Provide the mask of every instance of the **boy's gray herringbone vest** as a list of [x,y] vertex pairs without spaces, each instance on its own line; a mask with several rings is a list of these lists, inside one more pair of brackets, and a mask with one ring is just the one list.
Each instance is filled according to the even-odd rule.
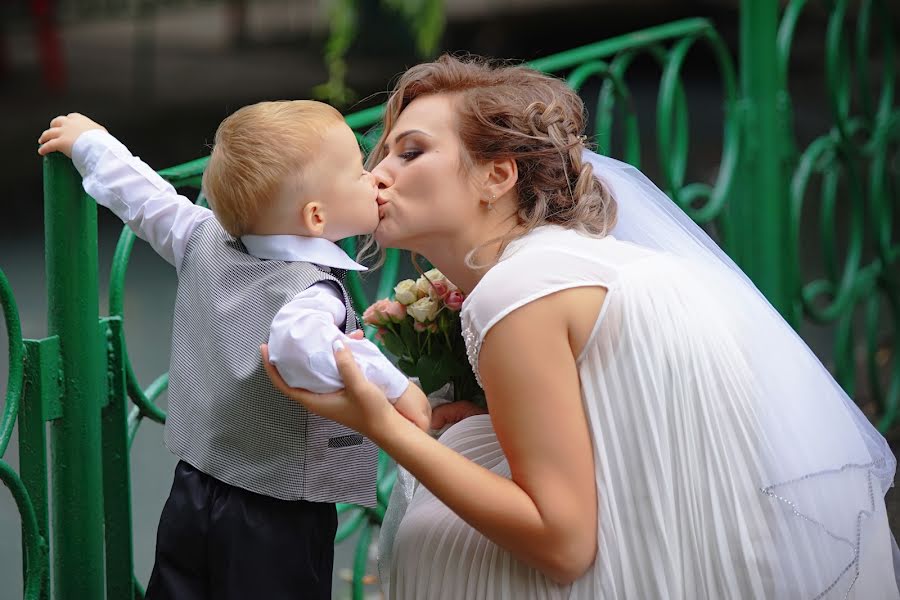
[[180,269],[174,318],[169,390],[169,407],[164,439],[171,451],[192,466],[230,485],[280,499],[336,503],[343,502],[374,507],[377,450],[373,443],[350,429],[317,416],[278,392],[265,374],[258,346],[268,340],[270,324],[276,313],[298,293],[321,281],[333,281],[344,297],[347,308],[346,333],[359,327],[348,296],[336,276],[309,263],[259,259],[248,254],[243,244],[226,233],[215,219],[209,219],[195,230],[190,239]]

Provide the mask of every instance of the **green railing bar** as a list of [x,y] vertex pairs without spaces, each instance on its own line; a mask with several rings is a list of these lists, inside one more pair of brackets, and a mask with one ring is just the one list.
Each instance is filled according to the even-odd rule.
[[101,320],[101,334],[106,341],[107,355],[107,402],[102,411],[103,484],[105,520],[106,566],[107,597],[111,599],[128,598],[133,595],[133,551],[129,445],[127,420],[128,400],[124,365],[125,361],[122,320],[118,316]]
[[873,133],[873,138],[864,151],[874,157],[870,167],[870,190],[872,202],[872,212],[883,217],[872,225],[875,229],[878,253],[882,254],[887,252],[891,243],[894,210],[895,206],[888,197],[888,188],[887,179],[890,172],[887,146],[892,136],[900,138],[900,109],[890,119],[885,118]]
[[208,162],[209,156],[197,159],[159,171],[160,175],[176,187],[190,185],[186,182],[194,183],[190,187],[199,187],[199,182],[197,179],[202,173]]
[[[603,130],[611,130],[613,123],[612,109],[616,91],[620,84],[627,91],[624,81],[625,73],[634,59],[638,54],[637,49],[632,51],[624,51],[614,57],[610,63],[610,77],[602,84],[598,102],[597,114],[595,119],[598,136],[598,141],[601,145],[598,150],[604,154],[610,154],[612,149],[610,136],[604,135]],[[622,155],[623,160],[637,168],[641,168],[641,147],[639,123],[633,101],[629,90],[627,98],[629,105],[625,110],[624,119],[625,123],[624,148]],[[646,46],[645,50],[654,55],[658,52],[656,45]]]
[[357,129],[374,125],[380,122],[383,115],[384,104],[356,112],[346,116],[346,122],[351,129]]
[[787,137],[782,129],[778,99],[782,88],[778,71],[777,39],[778,3],[773,1],[741,0],[741,66],[744,112],[743,186],[745,195],[741,199],[744,207],[740,214],[745,228],[744,242],[740,247],[736,260],[778,311],[787,318],[791,318],[790,269],[784,265],[785,256],[789,256],[787,227],[788,211],[786,191],[787,183],[781,151]]
[[534,60],[527,63],[530,67],[546,72],[560,71],[574,67],[584,62],[609,56],[625,50],[629,50],[650,45],[673,38],[696,35],[713,27],[707,19],[701,18],[689,18],[653,27],[636,32],[619,36],[563,52],[547,57]]
[[353,570],[352,593],[354,599],[360,599],[364,598],[364,590],[363,575],[365,571],[368,560],[368,554],[371,541],[372,531],[372,524],[367,524],[362,527],[355,552]]
[[851,76],[850,53],[845,51],[848,47],[844,41],[844,23],[847,10],[847,0],[837,0],[834,4],[830,15],[826,32],[826,39],[825,52],[827,90],[832,109],[832,114],[835,120],[835,127],[844,141],[850,142],[850,133],[848,129],[848,122],[851,103]]
[[347,507],[342,512],[349,512],[355,509],[353,516],[338,527],[335,537],[335,543],[340,543],[350,536],[356,528],[366,520],[366,514],[364,510],[358,507],[347,505],[343,505]]
[[[367,305],[367,298],[359,274],[355,272],[348,272],[345,279],[348,292],[351,298],[354,309],[360,314],[364,311]],[[356,238],[346,238],[339,243],[343,250],[351,257],[356,258],[357,246]]]
[[97,323],[99,317],[97,235],[97,206],[82,191],[80,177],[71,162],[60,153],[44,157],[45,241],[50,334],[59,336],[63,386],[63,417],[51,423],[53,494],[53,575],[54,597],[63,600],[104,598],[102,485],[100,435],[100,403],[104,387],[105,362]]
[[[892,19],[884,2],[880,0],[877,2],[879,21],[882,32],[882,51],[884,80],[882,86],[882,93],[876,113],[872,116],[876,122],[882,122],[888,119],[893,109],[893,101],[894,85],[897,75],[895,64],[894,36],[892,32]],[[868,64],[866,60],[866,51],[869,39],[869,23],[871,22],[870,9],[875,2],[871,0],[866,0],[860,9],[860,14],[858,20],[858,38],[857,58],[860,77],[860,86],[864,94],[868,94],[870,87]]]
[[[123,227],[114,254],[110,276],[109,295],[109,311],[111,316],[117,316],[124,319],[124,296],[125,278],[131,251],[133,247],[136,236],[130,228]],[[142,414],[159,423],[164,423],[166,416],[164,411],[155,405],[154,398],[149,396],[141,388],[131,362],[128,358],[127,345],[123,342],[124,363],[126,372],[126,383],[129,396],[140,409]]]
[[[31,576],[30,569],[37,569],[41,572],[40,599],[46,600],[50,594],[49,577],[49,502],[46,422],[51,418],[47,413],[50,404],[56,404],[60,394],[59,341],[55,336],[41,340],[25,340],[26,365],[24,391],[18,420],[19,448],[19,470],[23,484],[32,502],[40,541],[40,565],[32,566],[23,563],[26,581]],[[26,533],[23,529],[23,556],[27,557],[32,553]]]
[[[158,408],[155,403],[159,396],[167,390],[169,378],[168,371],[159,376],[142,392],[142,396],[147,399],[148,405],[155,408],[162,416],[162,420],[157,422],[164,423],[166,417],[165,412]],[[133,443],[137,430],[142,419],[147,415],[144,411],[143,405],[136,404],[130,413],[127,420],[128,424],[128,434],[129,446]],[[127,361],[128,357],[123,340],[123,355]],[[126,368],[128,364],[126,361]],[[126,369],[126,376],[128,372]]]
[[42,592],[43,584],[47,568],[46,545],[40,534],[36,515],[31,501],[22,481],[10,465],[0,459],[0,479],[11,492],[22,520],[23,542],[24,547],[25,591],[24,596],[26,600],[40,600],[45,597]]
[[[882,390],[881,379],[877,362],[877,336],[883,324],[879,316],[879,297],[873,295],[868,302],[866,319],[867,339],[867,356],[868,376],[873,389],[872,397],[884,400],[881,404],[882,414],[878,422],[878,429],[885,432],[892,424],[900,407],[900,352],[894,351],[892,355],[893,369],[893,377],[886,391]],[[894,284],[888,278],[884,278],[885,293],[892,316],[892,322],[895,328],[900,327],[900,293]]]
[[22,385],[24,365],[23,360],[23,345],[21,327],[17,306],[9,282],[2,270],[0,270],[0,307],[3,311],[8,340],[8,371],[7,388],[3,414],[0,420],[0,459],[4,455],[14,428],[22,392]]

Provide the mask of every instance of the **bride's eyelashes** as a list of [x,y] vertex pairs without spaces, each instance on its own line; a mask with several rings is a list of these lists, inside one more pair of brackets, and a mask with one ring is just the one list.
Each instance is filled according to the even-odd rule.
[[416,158],[424,152],[416,149],[417,150],[408,150],[402,153],[398,154],[399,157],[406,162],[410,162]]

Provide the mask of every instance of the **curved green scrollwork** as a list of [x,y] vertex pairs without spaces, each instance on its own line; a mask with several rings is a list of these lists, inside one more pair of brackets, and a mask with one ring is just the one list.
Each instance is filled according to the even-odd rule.
[[[129,260],[136,236],[131,229],[125,227],[122,231],[114,255],[110,277],[109,292],[109,311],[111,316],[118,316],[124,320],[124,295],[125,277]],[[123,351],[125,355],[126,383],[129,397],[139,410],[140,417],[147,417],[158,423],[165,423],[165,412],[155,405],[155,399],[164,389],[159,390],[157,394],[152,396],[141,388],[127,352],[127,343],[123,342]]]
[[[855,17],[855,40],[851,40],[849,4],[846,0],[835,0],[828,18],[824,57],[826,89],[833,126],[797,154],[790,187],[790,249],[794,266],[793,281],[795,313],[817,324],[835,324],[834,350],[835,376],[851,397],[860,394],[861,374],[867,382],[868,410],[883,432],[894,424],[900,404],[900,353],[895,349],[900,332],[900,298],[898,284],[900,244],[894,231],[894,212],[900,193],[898,182],[891,179],[891,158],[900,154],[900,109],[893,106],[896,77],[893,23],[885,2],[878,0],[863,0]],[[790,53],[796,28],[808,4],[807,0],[793,0],[784,11],[778,35],[780,75],[786,91],[789,80]],[[880,29],[882,71],[879,92],[874,96],[869,56],[874,22]],[[801,270],[799,248],[821,248],[820,274],[807,282]],[[818,240],[801,240],[801,225],[809,212],[819,210]]]
[[[625,76],[632,62],[643,53],[652,56],[663,70],[657,105],[657,151],[665,188],[671,197],[697,222],[705,223],[720,217],[730,193],[739,157],[739,124],[736,118],[737,84],[733,63],[723,41],[707,21],[689,20],[671,40],[654,36],[641,36],[646,42],[605,53],[602,60],[594,56],[572,69],[566,81],[579,92],[588,80],[599,76],[602,82],[596,110],[594,139],[600,152],[609,154],[612,149],[611,136],[615,103],[623,103],[624,146],[621,158],[640,167],[640,144],[637,118]],[[699,41],[705,42],[712,52],[722,78],[724,107],[723,144],[717,179],[713,185],[701,182],[685,183],[688,158],[688,113],[685,89],[681,77],[681,71],[690,50]],[[669,50],[663,42],[674,42]],[[700,207],[695,206],[701,201],[705,203]]]
[[8,378],[3,413],[0,419],[0,458],[4,455],[14,428],[22,393],[22,387],[24,372],[24,347],[18,311],[9,283],[4,273],[0,269],[0,306],[3,312],[8,339]]
[[18,311],[9,283],[4,273],[0,269],[0,306],[3,312],[8,339],[9,364],[7,384],[3,414],[0,420],[0,479],[11,492],[22,522],[22,532],[25,555],[25,588],[24,593],[26,600],[38,600],[41,594],[43,577],[49,568],[49,555],[46,540],[41,536],[34,505],[29,496],[21,477],[2,458],[5,454],[16,422],[22,397],[24,374],[24,347]]
[[42,581],[44,574],[49,568],[49,551],[45,540],[40,534],[33,504],[29,498],[27,491],[20,477],[5,461],[0,460],[0,479],[11,492],[22,520],[23,540],[25,551],[25,587],[24,594],[25,600],[39,600],[41,595]]

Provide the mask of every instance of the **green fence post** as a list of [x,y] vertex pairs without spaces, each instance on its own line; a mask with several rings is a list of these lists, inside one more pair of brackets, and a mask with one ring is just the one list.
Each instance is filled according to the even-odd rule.
[[51,424],[53,551],[52,585],[55,598],[62,600],[100,599],[104,598],[104,538],[101,464],[100,407],[105,393],[106,357],[101,344],[99,326],[97,231],[97,207],[82,191],[79,177],[69,159],[58,153],[44,158],[45,242],[48,300],[48,326],[50,334],[59,336],[62,379],[62,416]]
[[736,230],[735,259],[781,314],[790,317],[792,301],[789,277],[791,254],[788,245],[789,206],[787,192],[788,188],[784,160],[787,141],[780,112],[779,99],[782,93],[777,52],[777,31],[779,16],[779,2],[775,0],[741,0],[741,19],[740,73],[742,86],[744,126],[740,192],[734,199],[740,204],[733,214],[732,230]]
[[128,431],[128,400],[125,375],[122,320],[119,316],[101,320],[101,337],[106,341],[108,361],[108,393],[102,409],[102,439],[105,529],[107,597],[111,600],[124,600],[134,597],[134,569]]
[[[46,450],[46,421],[59,417],[59,349],[58,338],[53,337],[41,340],[25,340],[26,361],[28,365],[22,405],[20,409],[18,421],[19,428],[20,472],[23,483],[34,505],[34,510],[39,533],[42,539],[42,555],[50,553],[46,543],[49,539],[49,503],[48,464]],[[47,600],[50,596],[50,576],[48,564],[36,565],[26,564],[28,570],[41,569],[39,600]],[[29,556],[26,550],[22,556]]]

